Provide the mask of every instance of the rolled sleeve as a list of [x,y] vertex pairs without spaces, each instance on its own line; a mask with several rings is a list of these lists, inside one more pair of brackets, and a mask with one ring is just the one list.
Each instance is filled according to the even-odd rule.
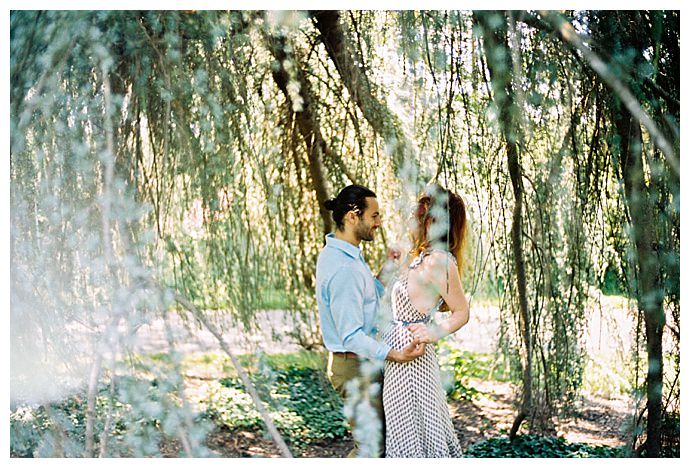
[[377,278],[374,278],[375,285],[378,298],[382,298],[385,292],[385,287],[381,281]]
[[368,335],[364,329],[364,307],[366,279],[363,275],[352,269],[342,268],[332,276],[330,287],[331,297],[330,306],[338,335],[343,338],[343,344],[347,350],[369,359],[384,360],[391,349],[389,345],[377,341]]

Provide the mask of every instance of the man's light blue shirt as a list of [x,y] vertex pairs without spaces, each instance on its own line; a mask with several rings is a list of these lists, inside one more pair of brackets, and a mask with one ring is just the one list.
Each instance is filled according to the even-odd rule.
[[335,238],[333,233],[326,235],[326,244],[319,255],[316,270],[316,294],[322,332],[325,346],[330,352],[352,352],[364,357],[383,361],[391,349],[390,346],[373,338],[376,333],[375,322],[380,299],[384,291],[383,285],[374,277],[364,259],[360,248],[349,243]]

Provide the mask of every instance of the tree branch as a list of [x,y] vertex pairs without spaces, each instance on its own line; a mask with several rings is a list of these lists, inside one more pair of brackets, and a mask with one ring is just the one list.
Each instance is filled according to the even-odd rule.
[[232,352],[220,333],[193,304],[177,293],[173,293],[176,301],[193,315],[206,329],[210,331],[217,340],[224,352],[229,356],[241,379],[245,388],[249,393],[271,436],[276,443],[282,455],[287,458],[293,458],[290,450],[275,426],[271,417],[267,411],[259,395],[241,364]]
[[[309,172],[313,183],[318,202],[325,233],[329,233],[333,229],[330,214],[325,206],[328,195],[322,162],[323,158],[329,151],[320,129],[317,116],[314,110],[314,101],[308,81],[298,66],[294,56],[288,56],[285,37],[281,34],[277,36],[264,33],[265,40],[272,55],[277,62],[277,66],[273,68],[272,75],[277,86],[283,93],[295,115],[297,125],[307,147]],[[289,88],[294,83],[299,84],[299,90],[291,92]],[[287,70],[287,66],[291,66],[291,70]],[[297,102],[297,98],[301,98],[301,102]]]
[[612,72],[610,67],[591,49],[587,46],[571,24],[560,15],[545,11],[540,11],[540,14],[553,31],[557,32],[560,39],[580,52],[591,67],[606,85],[614,91],[631,114],[646,128],[655,144],[665,156],[666,160],[677,176],[681,175],[678,157],[675,150],[653,120],[649,116],[625,84]]
[[387,144],[391,144],[393,161],[396,172],[403,172],[407,181],[419,184],[420,169],[418,159],[415,154],[413,146],[403,131],[401,122],[385,105],[376,98],[374,85],[368,80],[363,70],[363,64],[359,66],[355,63],[349,42],[340,22],[340,13],[336,10],[314,10],[309,12],[313,20],[315,26],[321,34],[321,39],[343,82],[350,95],[374,130],[383,137]]

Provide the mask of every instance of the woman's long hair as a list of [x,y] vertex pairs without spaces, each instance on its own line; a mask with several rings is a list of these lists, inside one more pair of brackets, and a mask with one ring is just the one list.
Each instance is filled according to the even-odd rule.
[[446,250],[454,255],[458,264],[458,272],[462,276],[463,252],[466,235],[467,218],[465,204],[461,197],[437,184],[433,184],[427,188],[418,201],[415,213],[415,227],[412,233],[412,248],[411,253],[413,259],[429,248]]

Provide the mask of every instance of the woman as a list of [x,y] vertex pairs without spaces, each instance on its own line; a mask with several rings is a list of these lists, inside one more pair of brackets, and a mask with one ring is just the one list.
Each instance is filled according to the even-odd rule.
[[[418,201],[412,238],[413,247],[407,261],[391,288],[392,322],[384,334],[385,342],[397,349],[403,349],[415,338],[424,343],[432,344],[463,327],[469,319],[469,307],[460,279],[461,258],[466,228],[466,212],[464,203],[459,196],[435,184]],[[427,346],[422,356],[408,363],[385,362],[383,398],[386,426],[386,457],[460,457],[462,453],[452,425],[444,391],[441,385],[440,372],[434,346]],[[436,323],[431,321],[436,311],[450,311],[449,317]]]

